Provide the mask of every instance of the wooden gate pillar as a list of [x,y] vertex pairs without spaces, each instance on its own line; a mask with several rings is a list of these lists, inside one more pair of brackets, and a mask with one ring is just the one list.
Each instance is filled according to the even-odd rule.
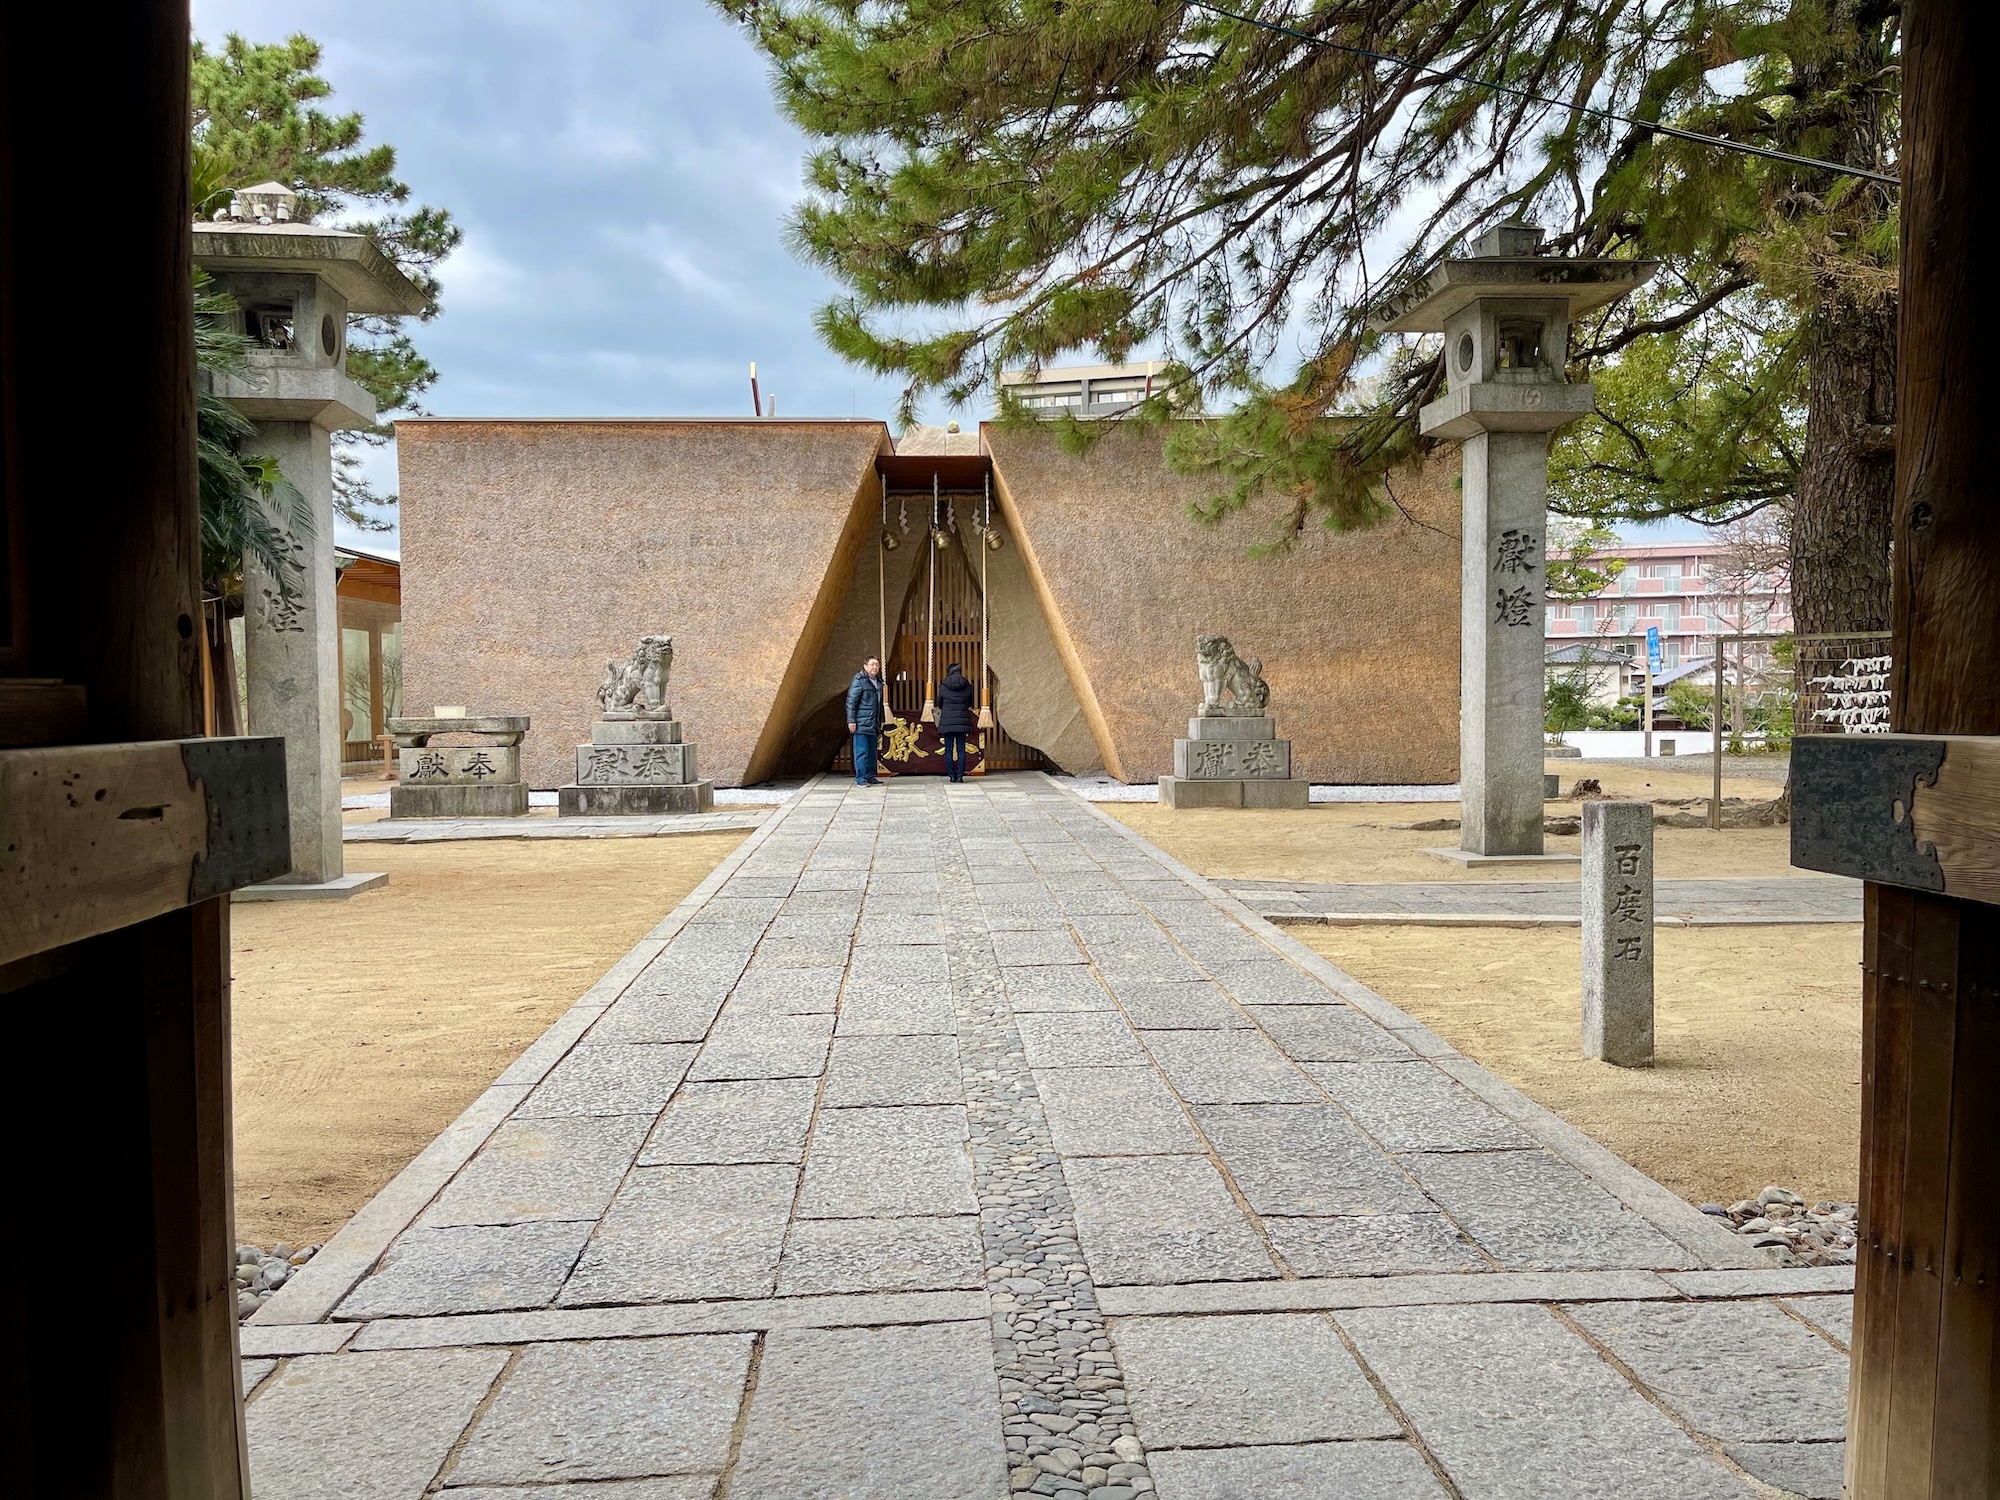
[[[284,867],[282,743],[202,738],[200,539],[195,489],[188,10],[185,0],[110,0],[91,9],[86,33],[60,8],[17,4],[0,10],[0,1005],[5,1007],[10,1075],[0,1097],[7,1221],[0,1253],[0,1489],[34,1500],[240,1500],[247,1492],[237,1375],[229,1136],[228,891]],[[72,120],[81,139],[51,150],[51,121]],[[87,66],[60,67],[87,33]],[[87,119],[73,109],[78,87],[89,89]]]
[[1991,362],[1972,237],[1983,176],[1981,70],[1970,0],[1910,0],[1903,8],[1902,296],[1899,323],[1891,736],[1801,736],[1794,746],[1794,863],[1865,876],[1861,1199],[1847,1466],[1850,1500],[1954,1500],[2000,1494],[2000,1403],[1996,1403],[1996,1299],[2000,1299],[2000,510],[1993,502],[1988,408],[1978,371]]

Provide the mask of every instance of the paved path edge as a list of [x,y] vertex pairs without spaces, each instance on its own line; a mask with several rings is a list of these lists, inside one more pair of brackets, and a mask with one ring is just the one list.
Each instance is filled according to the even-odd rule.
[[[1456,1050],[1420,1022],[1093,803],[1071,792],[1092,813],[1167,869],[1196,888],[1248,928],[1445,1071],[1692,1254],[1704,1269],[1776,1269],[1770,1257],[1606,1148]],[[1038,772],[1059,789],[1062,780]]]
[[351,1217],[304,1267],[242,1325],[243,1329],[321,1323],[403,1231],[409,1227],[464,1164],[468,1162],[531,1089],[560,1061],[589,1027],[803,800],[826,776],[809,780],[800,795],[781,805],[510,1064],[465,1111]]

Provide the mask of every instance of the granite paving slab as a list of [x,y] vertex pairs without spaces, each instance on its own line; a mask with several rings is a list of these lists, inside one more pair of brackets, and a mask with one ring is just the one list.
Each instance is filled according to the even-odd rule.
[[1051,965],[1077,965],[1085,962],[1085,956],[1067,930],[1032,930],[993,931],[992,940],[997,961],[1004,967],[1021,967]]
[[523,1351],[496,1398],[473,1429],[449,1476],[455,1484],[513,1484],[624,1478],[720,1471],[725,1463],[751,1355],[752,1336],[739,1334],[531,1345]]
[[1544,1151],[1529,1151],[1405,1156],[1402,1160],[1424,1191],[1505,1268],[1550,1270],[1623,1267],[1672,1270],[1688,1266],[1690,1254],[1575,1168]]
[[1851,1295],[1788,1297],[1780,1304],[1836,1340],[1844,1348],[1851,1346],[1855,1299]]
[[803,1296],[842,1293],[921,1291],[982,1287],[985,1283],[983,1257],[977,1217],[963,1215],[935,1218],[798,1220],[790,1231],[780,1268],[778,1294]]
[[815,1079],[748,1079],[684,1085],[652,1131],[637,1159],[640,1166],[801,1162],[818,1088]]
[[693,1082],[704,1082],[817,1076],[823,1072],[834,1026],[834,1017],[820,1014],[763,1014],[723,1017],[714,1026],[687,1076]]
[[364,1494],[372,1500],[419,1500],[510,1357],[499,1349],[442,1350],[315,1356],[290,1360],[282,1372],[262,1384],[245,1412],[252,1485],[255,1494],[294,1500],[349,1500]]
[[1408,1443],[1375,1441],[1154,1451],[1147,1457],[1160,1500],[1322,1500],[1350,1496],[1364,1500],[1446,1500],[1447,1494],[1419,1452]]
[[[943,978],[900,981],[878,978],[863,982],[850,979],[842,997],[837,1030],[841,1036],[875,1035],[880,1036],[951,1035],[956,1030],[949,985]],[[857,949],[857,958],[889,949]]]
[[814,1130],[797,1211],[799,1218],[929,1217],[977,1212],[965,1143],[967,1128],[963,1108],[864,1107],[822,1111]]
[[850,1035],[835,1038],[821,1098],[823,1108],[858,1106],[945,1105],[963,1102],[963,1088],[956,1042],[953,1036],[893,1036]]
[[[1602,1303],[1568,1308],[1569,1317],[1629,1367],[1652,1392],[1703,1434],[1731,1442],[1839,1440],[1845,1431],[1848,1356],[1773,1304]],[[1754,1361],[1737,1358],[1744,1349],[1755,1350]]]
[[1180,1097],[1189,1104],[1316,1103],[1323,1101],[1313,1083],[1262,1035],[1247,1031],[1146,1032],[1145,1044]]
[[1336,1003],[1339,998],[1311,974],[1291,963],[1273,959],[1217,963],[1209,969],[1214,979],[1240,1003],[1246,1006],[1269,1005],[1326,1005]]
[[511,1119],[503,1124],[417,1221],[424,1227],[512,1224],[537,1220],[595,1220],[604,1212],[653,1121],[651,1113],[630,1115],[577,1115]]
[[590,1220],[410,1229],[390,1248],[379,1265],[343,1299],[336,1314],[343,1319],[441,1315],[538,1307],[552,1302],[594,1227]]
[[634,1169],[561,1291],[561,1306],[766,1296],[773,1292],[780,1253],[798,1179],[797,1169],[781,1164],[666,1166]]
[[731,1016],[748,1016],[760,1014],[831,1014],[836,1010],[845,973],[845,966],[775,969],[762,967],[754,958],[728,997]]
[[516,1111],[515,1119],[568,1115],[622,1116],[627,1115],[657,1116],[687,1072],[697,1050],[693,1045],[657,1044],[600,1045],[588,1043],[576,1047],[553,1068]]
[[1115,1011],[1072,1013],[1026,1013],[1015,1017],[1030,1069],[1133,1067],[1145,1067],[1148,1058],[1131,1029]]
[[1120,1067],[1084,1068],[1052,1068],[1033,1075],[1055,1148],[1064,1157],[1198,1153],[1203,1148],[1180,1103],[1152,1069]]
[[693,1474],[645,1479],[546,1485],[525,1490],[514,1486],[453,1488],[443,1493],[451,1500],[712,1500],[719,1476],[715,1474]]
[[1195,1156],[1149,1156],[1125,1158],[1072,1159],[1064,1166],[1074,1200],[1079,1235],[1091,1270],[1100,1286],[1267,1278],[1278,1273],[1211,1162]]
[[591,1045],[698,1043],[705,1037],[723,1003],[728,987],[724,984],[709,994],[628,990],[599,1017],[587,1034]]
[[1535,1140],[1450,1076],[1420,1061],[1415,1067],[1398,1062],[1314,1062],[1305,1069],[1386,1151],[1468,1152],[1531,1148]]
[[1344,1004],[1319,1005],[1251,1005],[1245,1009],[1288,1056],[1299,1062],[1395,1062],[1416,1060],[1416,1054],[1383,1027]]
[[1186,1318],[1123,1318],[1111,1322],[1132,1410],[1151,1445],[1180,1448],[1403,1436],[1400,1426],[1381,1401],[1325,1316],[1311,1312]]
[[1263,1231],[1282,1262],[1299,1277],[1397,1276],[1488,1271],[1494,1266],[1442,1213],[1419,1213],[1295,1217],[1267,1216],[1262,1219]]
[[1544,1307],[1488,1305],[1355,1310],[1332,1314],[1466,1500],[1546,1500],[1550,1496],[1615,1496],[1622,1500],[1747,1500],[1751,1490],[1652,1404]]
[[778,1330],[766,1342],[730,1488],[731,1500],[841,1500],[856,1495],[878,1500],[946,1500],[950,1497],[996,1497],[1007,1493],[1004,1450],[996,1416],[998,1394],[987,1329],[973,1322],[918,1327],[851,1330]]
[[1003,982],[1009,1003],[1016,1012],[1064,1012],[1110,1010],[1114,1007],[1110,994],[1094,973],[1087,968],[1066,965],[1046,967],[1015,967],[1004,970]]
[[1842,1500],[1846,1492],[1844,1482],[1844,1441],[1814,1443],[1794,1442],[1774,1443],[1732,1443],[1725,1446],[1726,1453],[1754,1477],[1790,1495],[1809,1500]]
[[[1218,884],[1254,909],[1277,920],[1324,920],[1330,916],[1426,919],[1510,919],[1579,920],[1580,888],[1578,881],[1484,882],[1326,883],[1224,879]],[[1861,918],[1860,882],[1842,877],[1791,875],[1776,877],[1737,877],[1658,880],[1654,890],[1656,920],[1692,925],[1858,923]]]
[[1249,1028],[1251,1019],[1214,984],[1207,981],[1185,982],[1118,979],[1112,986],[1113,994],[1132,1026],[1142,1030],[1203,1030]]
[[1195,1107],[1196,1120],[1245,1199],[1258,1214],[1295,1216],[1408,1214],[1434,1211],[1434,1207],[1400,1169],[1378,1151],[1344,1114],[1330,1105],[1256,1104]]
[[[1731,1269],[1756,1252],[1716,1244],[1692,1210],[1517,1097],[1489,1108],[1481,1073],[1388,1004],[1044,776],[996,774],[963,787],[907,776],[876,792],[821,781],[777,811],[245,1326],[253,1462],[278,1494],[635,1500],[816,1495],[1195,1497],[1741,1494],[1747,1473],[1800,1494],[1833,1493],[1851,1273]],[[674,1353],[720,1337],[725,1357],[697,1381]],[[418,1352],[474,1362],[381,1366]]]

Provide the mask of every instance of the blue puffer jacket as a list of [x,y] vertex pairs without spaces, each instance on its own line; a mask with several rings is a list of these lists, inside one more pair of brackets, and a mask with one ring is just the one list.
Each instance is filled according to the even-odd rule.
[[846,701],[846,717],[857,733],[876,734],[882,732],[885,717],[883,687],[879,678],[871,677],[864,671],[858,671],[851,682]]

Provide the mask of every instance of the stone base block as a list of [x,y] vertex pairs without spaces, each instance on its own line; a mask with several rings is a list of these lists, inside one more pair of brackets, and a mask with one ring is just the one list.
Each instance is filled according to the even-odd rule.
[[1561,778],[1560,773],[1549,772],[1544,774],[1544,800],[1558,799],[1561,795]]
[[1163,775],[1159,780],[1160,805],[1178,808],[1306,808],[1310,800],[1310,782],[1303,779],[1195,779]]
[[1197,717],[1188,720],[1188,739],[1198,741],[1270,740],[1275,738],[1275,721],[1273,717]]
[[398,784],[390,790],[390,815],[392,819],[457,819],[491,817],[516,817],[526,815],[529,805],[528,787],[522,781],[500,783],[466,784]]
[[317,883],[273,881],[242,888],[231,893],[235,902],[257,901],[338,901],[387,884],[387,872],[356,872],[345,874],[331,881]]
[[1565,745],[1544,745],[1544,758],[1582,758],[1583,753],[1581,748]]
[[1255,739],[1212,741],[1177,739],[1174,743],[1174,774],[1177,778],[1230,780],[1247,779],[1287,780],[1291,778],[1291,741],[1262,738]]
[[1457,848],[1424,848],[1422,853],[1445,861],[1470,867],[1508,866],[1539,867],[1580,864],[1580,855],[1560,853],[1484,854]]
[[703,780],[679,785],[569,785],[558,788],[559,816],[655,816],[711,812],[714,806],[712,781]]
[[678,720],[605,720],[596,722],[592,728],[592,742],[601,745],[660,745],[681,743],[682,727]]
[[576,781],[578,785],[691,784],[698,780],[696,744],[677,742],[616,745],[594,743],[576,746]]
[[520,783],[520,752],[518,746],[490,744],[469,746],[409,746],[398,750],[399,777],[404,784],[472,785],[484,782]]

